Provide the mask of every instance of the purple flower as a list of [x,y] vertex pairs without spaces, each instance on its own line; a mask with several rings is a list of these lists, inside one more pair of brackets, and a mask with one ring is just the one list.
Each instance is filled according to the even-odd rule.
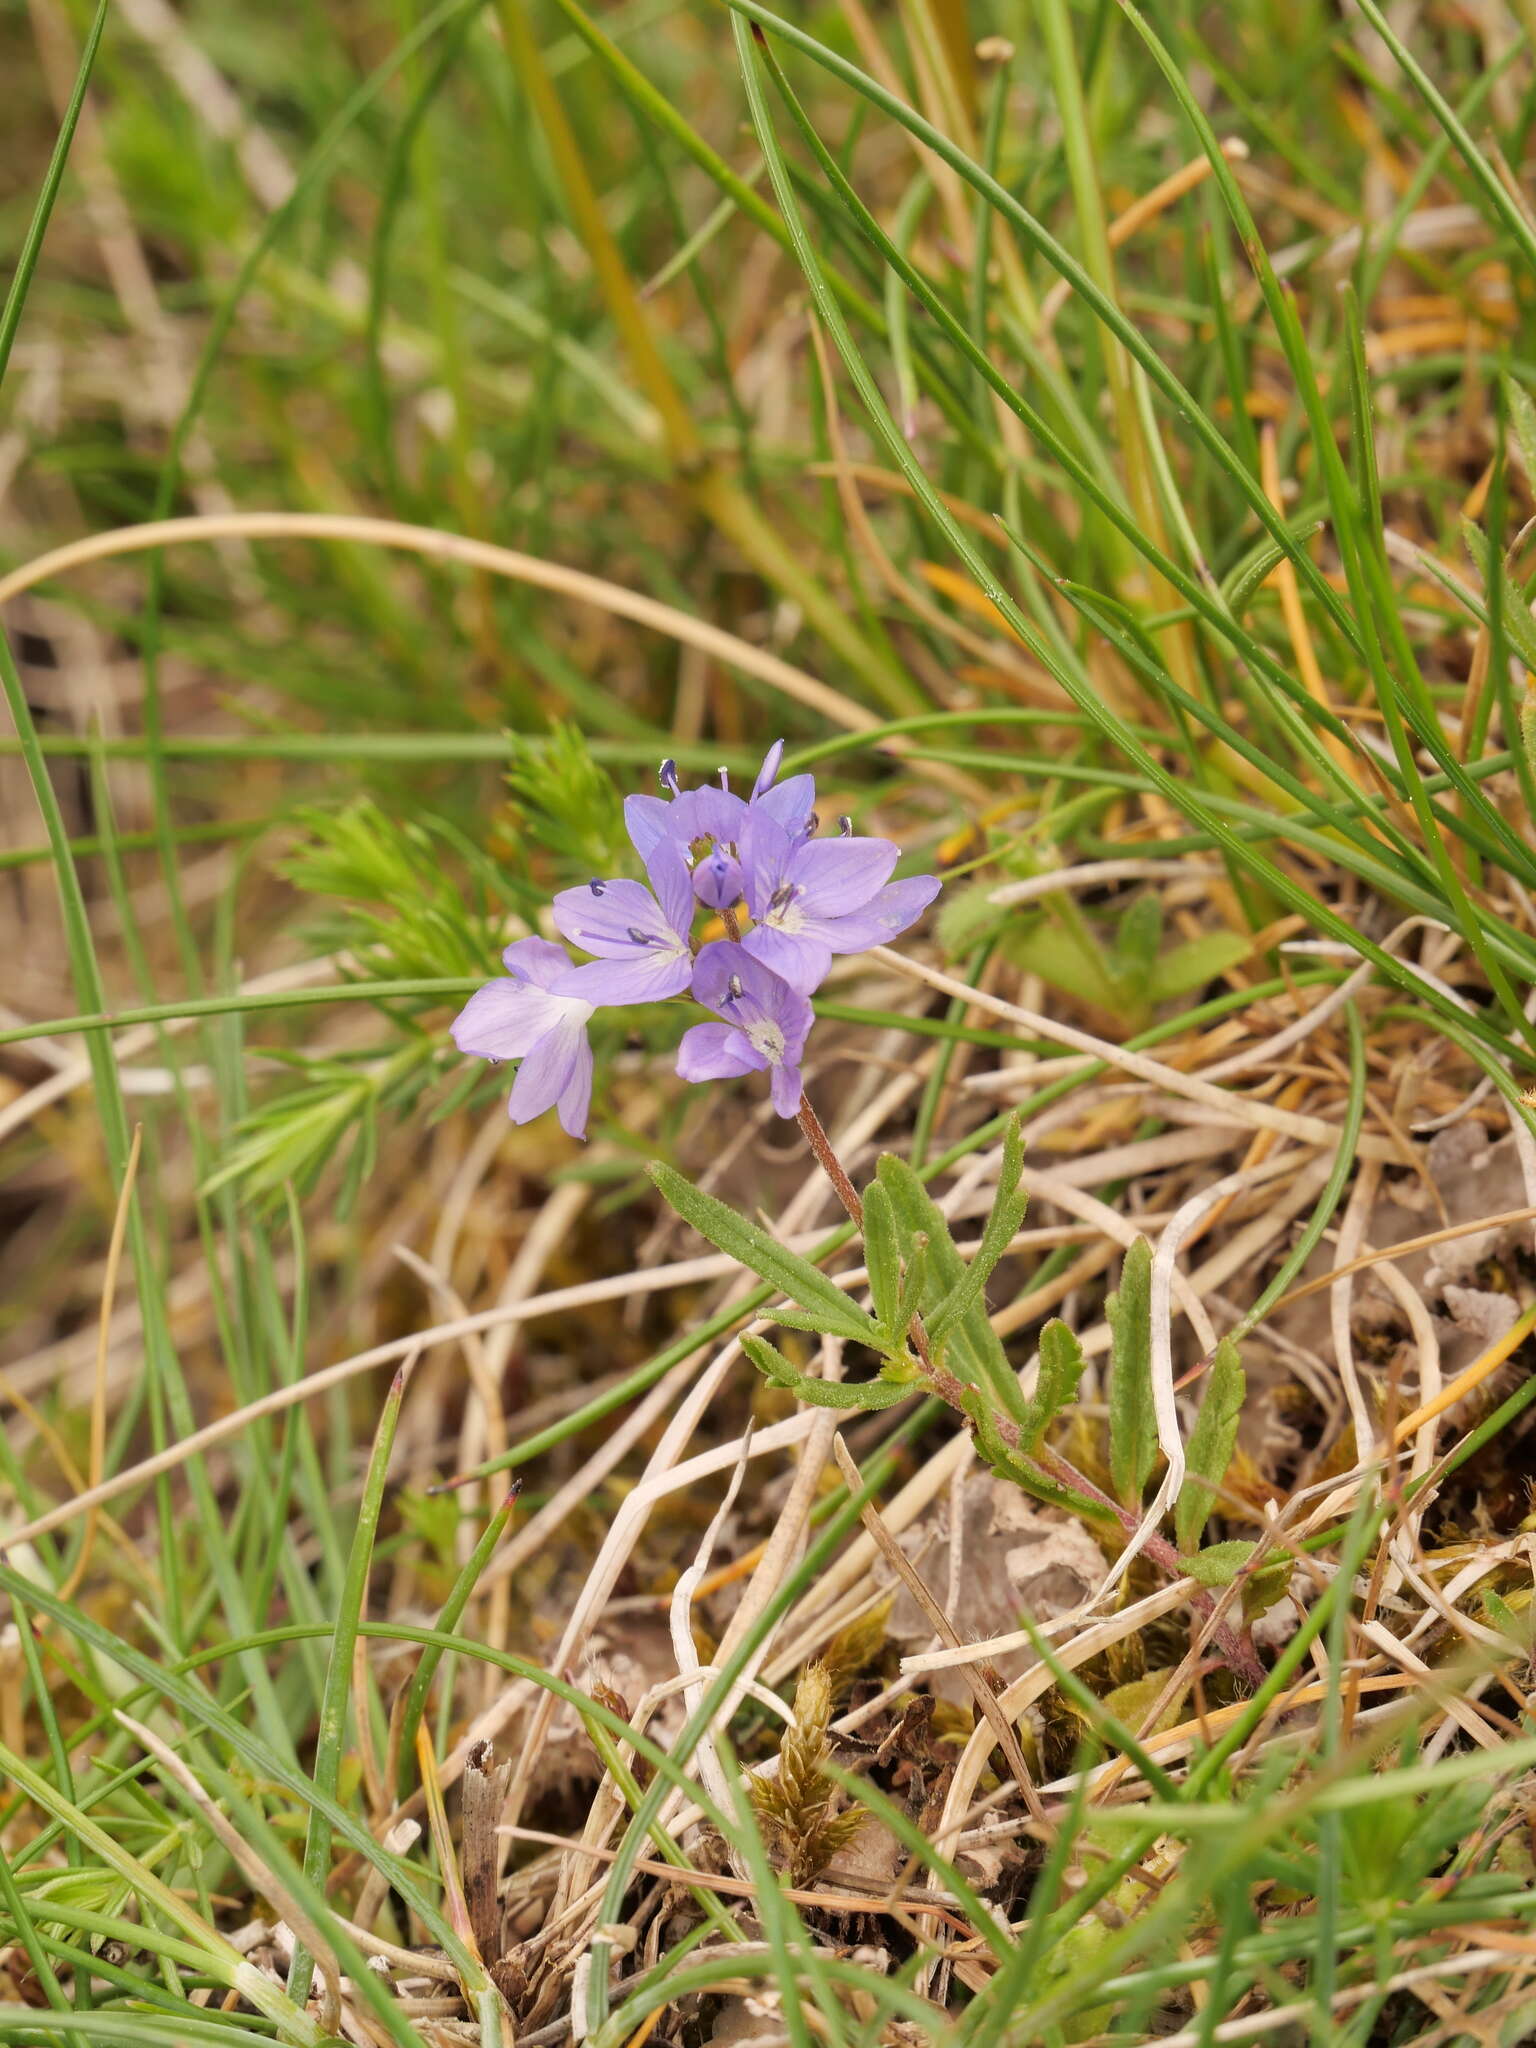
[[681,993],[689,984],[693,968],[690,934],[694,903],[691,879],[682,849],[675,841],[664,837],[655,844],[646,863],[651,888],[629,879],[598,880],[558,893],[551,906],[554,922],[564,937],[598,958],[563,974],[556,991],[600,1007],[658,1000]]
[[769,816],[757,810],[742,829],[741,854],[747,903],[755,922],[744,943],[749,952],[800,993],[807,996],[826,977],[833,954],[856,952],[883,943],[911,924],[940,890],[938,878],[922,877],[888,883],[900,849],[879,838],[808,839],[797,843]]
[[810,836],[816,830],[814,777],[806,773],[792,777],[782,784],[775,782],[785,745],[781,739],[770,746],[757,776],[750,801],[750,809],[774,820],[797,842]]
[[662,839],[674,840],[693,861],[693,888],[700,901],[717,910],[733,907],[742,898],[743,882],[736,849],[749,814],[761,810],[798,841],[814,830],[815,781],[808,773],[775,783],[784,743],[778,740],[767,752],[747,801],[730,791],[724,769],[718,786],[707,784],[685,790],[680,785],[674,761],[664,761],[658,774],[671,799],[636,794],[624,800],[626,827],[640,857],[647,862]]
[[810,1002],[752,956],[742,944],[718,940],[702,947],[694,966],[693,997],[725,1021],[691,1026],[679,1044],[677,1074],[688,1082],[728,1078],[754,1071],[769,1070],[771,1099],[776,1112],[785,1117],[796,1115],[803,1091],[799,1062],[814,1017]]
[[521,1061],[508,1100],[509,1116],[520,1125],[556,1106],[561,1125],[573,1137],[584,1138],[594,1065],[586,1028],[593,1004],[555,991],[554,984],[572,971],[565,948],[533,936],[510,944],[502,955],[508,974],[489,982],[471,997],[450,1028],[459,1051],[491,1060],[516,1059]]

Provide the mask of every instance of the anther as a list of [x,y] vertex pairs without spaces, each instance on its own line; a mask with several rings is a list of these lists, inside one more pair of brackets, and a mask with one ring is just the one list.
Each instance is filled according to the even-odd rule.
[[635,927],[630,927],[627,934],[630,940],[637,945],[644,946],[657,942],[654,934],[647,933]]
[[740,1000],[743,996],[743,985],[739,975],[733,973],[729,978],[727,984],[729,995],[732,1000]]
[[852,836],[853,828],[851,817],[847,815],[841,815],[838,821],[840,837],[847,838]]
[[675,797],[679,792],[679,781],[675,758],[669,757],[660,764],[658,772],[659,783]]
[[594,897],[600,897],[604,894],[605,883],[593,878],[589,883],[589,888]]

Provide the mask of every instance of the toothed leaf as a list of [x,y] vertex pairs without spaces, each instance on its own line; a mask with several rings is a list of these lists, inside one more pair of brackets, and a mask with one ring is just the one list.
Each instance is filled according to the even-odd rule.
[[789,1296],[813,1319],[811,1328],[878,1349],[880,1334],[871,1320],[826,1276],[759,1227],[716,1198],[699,1189],[666,1163],[652,1162],[649,1175],[670,1204],[704,1238]]
[[872,1411],[890,1407],[911,1396],[914,1388],[880,1379],[854,1384],[825,1381],[800,1373],[768,1340],[746,1333],[740,1338],[744,1353],[765,1377],[788,1390],[808,1405],[843,1411]]
[[1206,1391],[1186,1450],[1187,1474],[1175,1506],[1175,1534],[1180,1554],[1195,1552],[1233,1454],[1247,1385],[1236,1346],[1227,1338],[1218,1345],[1211,1366]]
[[1150,1317],[1151,1247],[1145,1238],[1137,1238],[1124,1257],[1119,1290],[1109,1298],[1107,1308],[1112,1337],[1108,1382],[1110,1472],[1115,1492],[1127,1507],[1139,1508],[1158,1450],[1150,1365],[1151,1321]]
[[984,1309],[985,1286],[1021,1225],[1029,1198],[1019,1185],[1023,1167],[1024,1149],[1018,1112],[1008,1118],[1003,1140],[1003,1156],[997,1192],[980,1244],[964,1278],[937,1307],[928,1324],[929,1335],[936,1344],[942,1344],[953,1328],[965,1320],[979,1304]]

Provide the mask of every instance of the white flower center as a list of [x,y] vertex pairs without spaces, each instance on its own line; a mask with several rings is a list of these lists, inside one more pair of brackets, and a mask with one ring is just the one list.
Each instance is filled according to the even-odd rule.
[[763,922],[790,936],[798,934],[804,927],[806,920],[804,911],[798,906],[802,890],[786,882],[773,892]]
[[754,1049],[771,1064],[776,1065],[782,1062],[785,1048],[783,1031],[769,1019],[763,1019],[744,1027],[746,1035]]

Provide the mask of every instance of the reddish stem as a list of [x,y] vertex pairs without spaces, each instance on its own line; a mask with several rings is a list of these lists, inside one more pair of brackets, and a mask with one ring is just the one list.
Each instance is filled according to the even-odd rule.
[[[1024,1450],[1018,1425],[1005,1416],[996,1417],[999,1433],[1018,1453],[1023,1464],[1034,1467],[1042,1477],[1085,1497],[1118,1522],[1127,1537],[1134,1537],[1142,1526],[1136,1514],[1099,1489],[1064,1458],[1041,1447],[1034,1455]],[[798,1116],[799,1126],[855,1225],[862,1228],[862,1204],[807,1096],[802,1095]],[[934,1359],[920,1314],[914,1316],[908,1333],[931,1390],[965,1418],[963,1383]],[[1223,1620],[1213,1629],[1212,1642],[1234,1674],[1253,1686],[1262,1682],[1266,1674],[1249,1640]],[[1148,1559],[1171,1577],[1185,1576],[1175,1548],[1162,1534],[1154,1532],[1142,1544]],[[1210,1595],[1202,1590],[1192,1593],[1189,1604],[1205,1617],[1215,1609]]]

